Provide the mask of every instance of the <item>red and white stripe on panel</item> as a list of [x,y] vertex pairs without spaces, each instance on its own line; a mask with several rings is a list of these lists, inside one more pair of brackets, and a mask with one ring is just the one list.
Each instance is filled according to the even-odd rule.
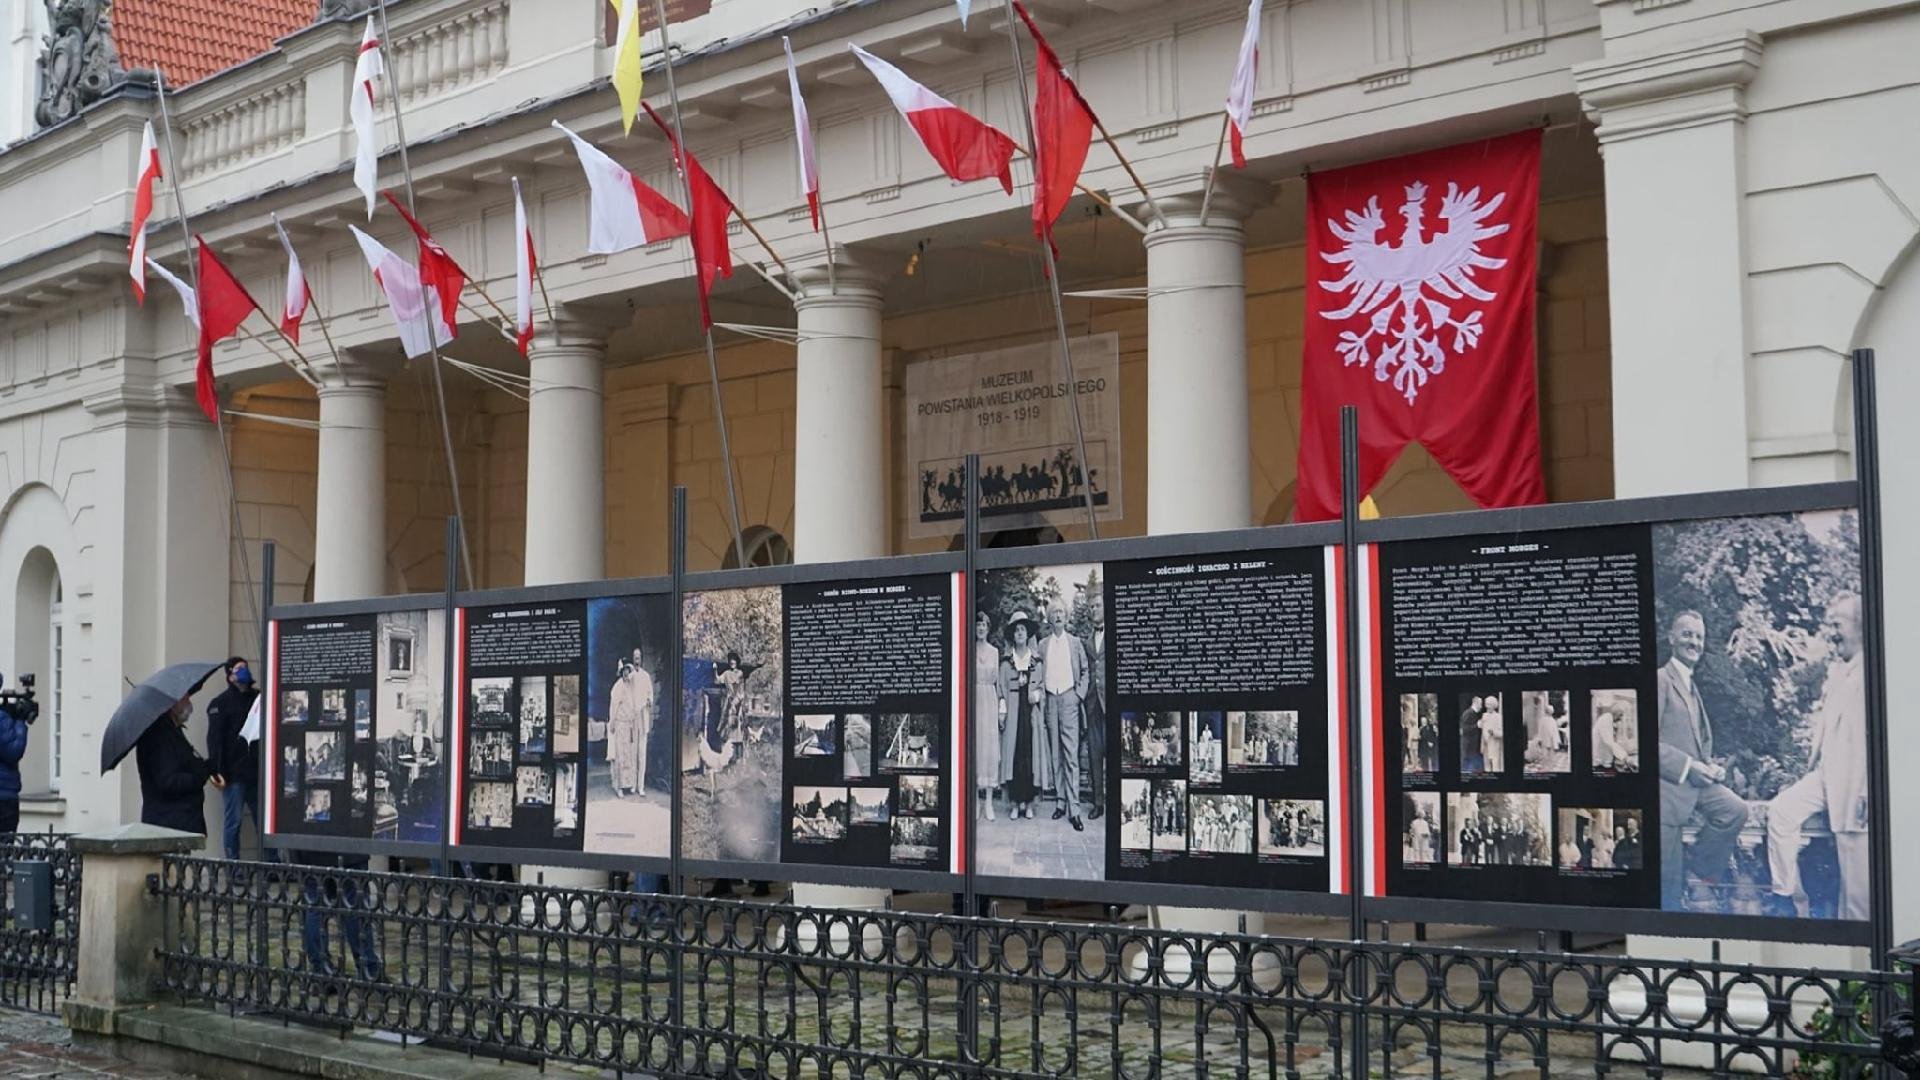
[[953,763],[950,773],[953,788],[950,794],[950,873],[965,873],[968,836],[975,804],[968,758],[971,681],[967,665],[966,647],[971,626],[968,614],[965,572],[954,572],[950,579],[951,616],[949,621],[953,639],[949,760]]
[[1384,795],[1384,742],[1381,704],[1379,599],[1378,594],[1378,545],[1363,545],[1357,562],[1359,609],[1354,615],[1359,621],[1359,663],[1361,694],[1358,711],[1362,744],[1363,811],[1362,834],[1365,839],[1363,854],[1365,896],[1380,896],[1385,894]]
[[1323,549],[1325,563],[1324,588],[1327,669],[1327,788],[1329,804],[1326,809],[1327,835],[1326,851],[1329,859],[1329,891],[1336,894],[1348,894],[1349,861],[1345,856],[1349,824],[1347,791],[1348,749],[1343,720],[1345,710],[1343,595],[1344,566],[1340,547],[1328,546]]
[[265,749],[265,787],[260,804],[265,809],[264,832],[269,836],[276,832],[277,811],[279,791],[280,750],[278,744],[279,726],[278,657],[280,629],[279,621],[275,620],[268,623],[266,667],[266,700],[262,706],[263,727],[262,738]]
[[448,817],[449,844],[462,844],[465,816],[464,781],[469,764],[467,760],[467,742],[464,736],[468,695],[465,688],[466,609],[457,607],[454,611],[454,682],[446,691],[451,696],[449,743],[442,757],[453,765],[450,790],[451,800]]

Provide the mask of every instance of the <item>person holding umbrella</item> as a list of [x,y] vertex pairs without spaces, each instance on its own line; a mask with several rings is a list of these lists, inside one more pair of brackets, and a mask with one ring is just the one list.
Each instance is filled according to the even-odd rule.
[[142,823],[206,835],[202,789],[210,780],[223,791],[226,781],[214,775],[207,761],[196,752],[183,731],[193,712],[192,698],[182,696],[166,714],[140,737],[135,752],[142,793]]

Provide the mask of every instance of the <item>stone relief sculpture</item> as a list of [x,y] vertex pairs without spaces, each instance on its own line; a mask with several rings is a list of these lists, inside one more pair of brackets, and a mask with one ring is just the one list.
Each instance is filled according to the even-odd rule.
[[112,36],[109,0],[45,0],[49,28],[38,63],[40,92],[34,114],[39,126],[47,127],[63,122],[108,93],[126,78]]
[[372,8],[374,0],[320,0],[317,21],[326,21],[335,19],[350,18],[364,14]]

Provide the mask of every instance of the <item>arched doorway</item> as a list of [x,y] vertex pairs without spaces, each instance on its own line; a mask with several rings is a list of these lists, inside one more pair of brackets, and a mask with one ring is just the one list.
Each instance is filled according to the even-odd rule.
[[63,592],[58,564],[49,549],[35,546],[22,561],[14,595],[13,668],[6,674],[13,685],[26,675],[34,677],[42,714],[20,765],[23,794],[51,793],[60,790],[62,770],[62,721],[64,717],[64,681],[60,674],[67,641],[62,610]]

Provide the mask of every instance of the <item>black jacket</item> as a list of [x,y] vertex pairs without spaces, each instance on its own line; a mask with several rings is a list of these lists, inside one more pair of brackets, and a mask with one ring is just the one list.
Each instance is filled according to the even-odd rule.
[[135,749],[142,794],[141,822],[192,833],[206,834],[203,789],[210,775],[208,764],[192,747],[181,728],[164,715],[142,736]]
[[237,780],[247,784],[255,784],[258,774],[257,756],[254,747],[239,736],[258,693],[256,689],[242,690],[231,686],[212,700],[207,707],[208,732],[207,737],[207,763],[213,775],[220,775],[230,782]]

